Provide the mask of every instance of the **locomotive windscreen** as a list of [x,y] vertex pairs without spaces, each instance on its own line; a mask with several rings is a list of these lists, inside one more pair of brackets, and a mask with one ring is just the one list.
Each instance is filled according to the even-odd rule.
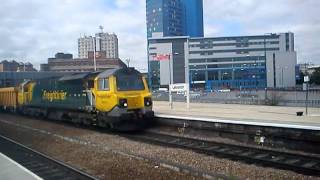
[[117,89],[119,91],[130,91],[139,90],[143,90],[145,89],[144,84],[142,78],[142,76],[138,74],[134,73],[130,74],[122,73],[118,73],[116,77]]

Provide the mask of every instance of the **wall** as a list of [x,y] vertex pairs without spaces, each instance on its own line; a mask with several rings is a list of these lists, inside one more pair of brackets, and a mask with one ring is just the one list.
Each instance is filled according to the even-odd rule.
[[297,58],[296,57],[296,52],[268,52],[267,55],[267,88],[272,88],[295,87],[296,83],[295,78],[295,67]]

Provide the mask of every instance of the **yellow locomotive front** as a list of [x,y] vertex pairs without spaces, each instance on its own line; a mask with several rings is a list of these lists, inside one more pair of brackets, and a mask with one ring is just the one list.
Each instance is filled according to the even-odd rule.
[[101,73],[96,76],[94,80],[94,87],[92,99],[93,104],[97,112],[97,118],[100,123],[103,123],[113,128],[126,127],[133,127],[137,126],[140,127],[146,124],[150,123],[155,113],[152,110],[152,103],[151,94],[148,87],[146,80],[138,71],[132,68],[124,68],[122,69],[108,70]]

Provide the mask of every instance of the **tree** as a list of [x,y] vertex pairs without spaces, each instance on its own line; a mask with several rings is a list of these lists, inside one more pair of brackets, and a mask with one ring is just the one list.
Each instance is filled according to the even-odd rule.
[[316,68],[315,69],[315,70],[312,74],[310,80],[312,81],[310,82],[318,85],[320,85],[320,67]]

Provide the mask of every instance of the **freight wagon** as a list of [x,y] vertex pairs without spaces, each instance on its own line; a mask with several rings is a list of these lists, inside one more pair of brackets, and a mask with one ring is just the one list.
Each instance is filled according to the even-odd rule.
[[7,88],[0,88],[0,109],[4,110],[13,111],[17,108],[18,102],[17,89],[13,87],[9,87]]

